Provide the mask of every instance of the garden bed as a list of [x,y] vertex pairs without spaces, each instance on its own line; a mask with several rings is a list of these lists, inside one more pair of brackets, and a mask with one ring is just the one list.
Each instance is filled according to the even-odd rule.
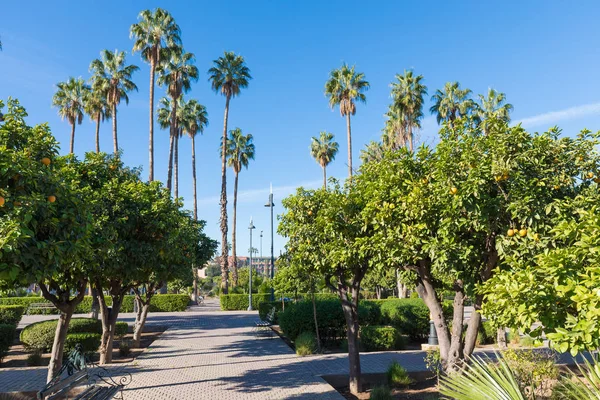
[[[392,388],[392,398],[400,400],[435,400],[439,399],[439,395],[436,378],[429,372],[409,372],[408,374],[415,382],[406,388]],[[323,379],[328,383],[346,399],[351,400],[365,400],[370,399],[370,392],[372,388],[378,385],[387,384],[387,378],[385,373],[375,373],[371,374],[362,374],[363,386],[363,392],[356,396],[350,393],[348,385],[349,375],[331,375],[323,376]]]

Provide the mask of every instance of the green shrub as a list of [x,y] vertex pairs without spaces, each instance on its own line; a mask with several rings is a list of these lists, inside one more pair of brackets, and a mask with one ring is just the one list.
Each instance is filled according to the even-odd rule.
[[521,339],[518,330],[510,329],[509,328],[507,335],[507,341],[512,344],[519,344]]
[[402,349],[404,345],[402,338],[399,332],[395,327],[389,326],[372,326],[365,326],[361,327],[360,332],[361,343],[366,351],[372,351],[393,350]]
[[[21,343],[28,349],[35,349],[41,351],[50,351],[52,347],[58,321],[56,320],[48,320],[39,322],[29,325],[22,330],[20,336]],[[89,318],[73,318],[69,325],[68,334],[89,333],[101,334],[102,330],[102,326],[101,321]]]
[[18,325],[18,324],[26,308],[22,305],[0,305],[0,324]]
[[377,385],[371,390],[370,397],[371,400],[393,400],[392,394],[390,389],[388,386],[384,385]]
[[34,351],[34,352],[28,355],[27,358],[27,366],[31,367],[36,366],[40,366],[43,364],[43,360],[42,355],[39,351]]
[[[122,337],[126,335],[128,331],[129,326],[128,325],[126,322],[118,321],[117,320],[115,327],[115,336],[120,337]],[[100,332],[101,334],[101,329]]]
[[150,303],[150,312],[181,312],[186,310],[190,302],[190,297],[186,294],[160,294],[152,297]]
[[[316,300],[317,320],[319,327],[319,335],[323,344],[336,342],[345,337],[346,324],[341,305],[340,300]],[[297,303],[287,304],[284,311],[278,314],[279,325],[283,332],[290,340],[294,341],[299,334],[303,332],[312,332],[315,330],[313,313],[313,306],[311,301],[302,301]]]
[[81,344],[83,353],[93,353],[97,351],[100,345],[101,339],[101,334],[95,333],[68,333],[65,340],[64,351],[65,356],[69,354],[73,350],[77,344]]
[[412,299],[416,299],[419,298],[418,292],[414,291],[412,291],[409,297]]
[[382,316],[381,309],[381,305],[375,302],[367,300],[359,300],[358,314],[359,324],[360,326],[371,325],[377,325],[381,324]]
[[[479,326],[478,332],[476,340],[476,344],[479,345],[494,344],[497,340],[497,329],[493,327],[490,321],[482,321]],[[466,334],[466,329],[464,331]]]
[[[281,301],[275,301],[273,302],[267,301],[263,302],[261,302],[258,309],[259,313],[259,316],[261,320],[265,320],[267,318],[266,317],[273,307],[275,307],[276,311],[274,321],[275,325],[277,322],[277,314],[284,309]],[[288,302],[288,305],[293,303]]]
[[119,343],[119,354],[123,357],[127,357],[131,352],[131,342],[127,340],[124,340]]
[[503,357],[510,368],[519,385],[523,390],[532,389],[532,388],[543,392],[551,387],[552,381],[558,378],[559,372],[556,363],[556,356],[554,352],[550,350],[545,351],[533,350],[514,350],[510,349],[503,352]]
[[380,302],[381,306],[381,323],[391,325],[397,328],[401,333],[409,336],[411,340],[420,340],[428,336],[429,328],[429,309],[421,299],[388,299]]
[[412,383],[412,379],[408,375],[407,371],[397,362],[393,361],[389,366],[386,373],[387,377],[388,383],[393,386],[407,386]]
[[519,342],[521,346],[526,347],[539,347],[543,344],[542,343],[541,341],[535,339],[528,335],[524,335],[526,336],[521,337]]
[[10,347],[13,343],[15,338],[16,326],[12,324],[0,324],[0,362],[6,355]]
[[433,350],[427,350],[426,355],[424,358],[425,365],[427,369],[435,374],[439,378],[443,370],[441,360],[441,355],[439,349]]
[[315,334],[311,332],[303,332],[297,336],[295,342],[294,342],[297,355],[302,356],[310,355],[315,353],[317,349],[317,344]]
[[[248,294],[229,294],[227,295],[221,295],[220,300],[221,310],[229,311],[238,310],[247,310],[249,303]],[[270,294],[253,294],[252,301],[253,309],[258,310],[261,302],[265,302],[270,300]]]

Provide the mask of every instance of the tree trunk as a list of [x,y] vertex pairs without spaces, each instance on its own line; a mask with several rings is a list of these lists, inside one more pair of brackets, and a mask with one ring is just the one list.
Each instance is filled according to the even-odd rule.
[[109,310],[106,304],[103,294],[99,288],[100,284],[96,283],[96,288],[101,294],[99,297],[101,308],[100,306],[101,313],[102,329],[103,329],[100,348],[100,365],[112,363],[113,346],[115,326],[122,302],[123,297],[123,293],[117,293],[113,288],[111,295],[113,301],[112,308]]
[[194,266],[192,267],[193,279],[193,283],[192,302],[197,305],[198,297],[198,270],[199,269]]
[[234,286],[238,286],[238,273],[237,262],[236,239],[236,234],[237,212],[237,198],[238,186],[239,172],[234,170],[234,190],[233,209],[232,232],[232,256],[233,260],[232,271],[232,278]]
[[413,139],[414,141],[413,134],[412,124],[409,124],[408,129],[409,133],[408,131],[409,148],[410,152],[413,152]]
[[70,146],[70,154],[72,154],[74,153],[74,149],[75,131],[75,123],[74,121],[71,127],[71,131]]
[[100,151],[99,133],[101,117],[101,113],[99,112],[96,117],[96,124],[95,141],[96,153],[99,153]]
[[353,171],[352,166],[352,146],[351,133],[351,129],[350,114],[348,113],[346,114],[347,124],[347,130],[348,152],[348,169],[349,177],[352,178]]
[[172,186],[173,164],[174,139],[174,135],[170,135],[169,154],[168,169],[167,184],[167,188],[171,193]]
[[222,183],[221,188],[220,211],[221,214],[220,223],[222,237],[221,238],[221,256],[222,260],[221,273],[221,286],[223,295],[228,293],[228,258],[227,235],[228,231],[227,210],[227,197],[226,174],[226,155],[227,133],[227,127],[230,96],[227,96],[224,114],[224,121],[222,143],[222,152],[221,156],[222,166]]
[[327,187],[327,183],[326,170],[326,166],[322,166],[323,172],[323,187],[326,191]]
[[503,326],[502,328],[498,328],[497,333],[497,342],[500,349],[505,349],[507,348],[506,331],[506,330]]
[[70,321],[74,311],[75,307],[70,307],[65,311],[61,311],[59,317],[54,339],[50,362],[48,367],[47,382],[50,382],[60,370],[62,365],[64,346],[65,341]]
[[174,197],[178,199],[178,148],[179,134],[177,131],[174,141]]
[[348,354],[349,366],[349,388],[351,393],[355,395],[362,391],[360,357],[358,341],[358,334],[359,330],[357,309],[358,307],[358,293],[359,287],[351,287],[352,300],[347,299],[347,289],[340,284],[338,286],[338,293],[340,297],[345,318],[347,327]]
[[464,358],[462,337],[464,318],[464,300],[465,298],[462,285],[462,281],[457,281],[455,284],[455,295],[453,303],[453,315],[451,341],[445,368],[446,372],[453,372],[458,371]]
[[316,306],[315,296],[314,289],[315,291],[314,284],[314,279],[311,278],[311,292],[313,311],[313,316],[314,320],[316,337],[317,343],[317,352],[320,353],[321,351],[321,343],[318,324]]
[[91,282],[89,284],[89,289],[92,300],[91,313],[90,318],[96,319],[97,320],[99,316],[99,304],[97,291],[93,286]]
[[194,220],[198,220],[197,211],[197,200],[196,173],[195,150],[195,135],[191,135],[192,157],[192,167],[193,189],[193,210]]
[[381,298],[381,287],[378,285],[377,284],[375,288],[376,293],[376,297],[379,301]]
[[150,182],[154,180],[154,159],[153,140],[154,134],[153,130],[154,126],[154,100],[155,78],[155,63],[154,58],[151,59],[150,74],[150,83],[149,106],[149,180]]
[[117,155],[118,153],[118,148],[117,127],[117,107],[115,102],[112,107],[112,116],[113,134],[113,138],[114,154]]
[[147,317],[150,307],[150,300],[151,296],[146,298],[146,301],[142,301],[141,297],[136,293],[135,301],[138,303],[135,322],[134,326],[134,330],[132,342],[132,347],[136,348],[140,348],[140,342],[143,331]]

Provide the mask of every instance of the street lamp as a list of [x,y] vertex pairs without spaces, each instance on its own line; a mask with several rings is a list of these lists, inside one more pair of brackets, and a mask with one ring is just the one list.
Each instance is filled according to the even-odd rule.
[[[270,273],[270,277],[272,281],[274,277],[274,249],[273,216],[273,209],[274,205],[273,200],[273,193],[272,186],[271,184],[269,198],[267,204],[264,206],[270,208],[271,228],[271,250]],[[274,301],[274,290],[271,286],[271,301]]]
[[263,269],[262,273],[263,272],[266,278],[266,275],[267,277],[266,270],[264,267],[263,255],[262,250],[262,244],[263,232],[261,229],[260,236],[260,262],[261,268]]
[[256,228],[253,224],[252,218],[251,216],[250,223],[250,224],[248,228],[250,232],[250,251],[249,280],[249,302],[248,311],[253,311],[252,304],[252,255],[253,251],[252,246],[252,230]]

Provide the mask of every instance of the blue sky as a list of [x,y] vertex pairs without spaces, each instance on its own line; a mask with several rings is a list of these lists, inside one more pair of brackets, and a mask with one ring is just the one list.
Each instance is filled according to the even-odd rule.
[[[247,225],[252,215],[256,227],[254,244],[259,247],[258,233],[264,229],[263,254],[269,251],[269,213],[264,206],[272,182],[275,194],[276,212],[281,212],[281,199],[294,191],[297,186],[317,187],[321,181],[321,170],[309,154],[310,137],[324,130],[334,133],[341,146],[337,159],[328,169],[328,176],[346,177],[345,120],[329,108],[322,90],[330,70],[346,62],[364,72],[371,85],[365,105],[360,104],[352,121],[355,165],[361,148],[369,141],[379,138],[389,97],[389,83],[406,68],[424,75],[430,95],[447,81],[455,80],[479,94],[491,87],[506,93],[514,108],[513,119],[538,132],[558,124],[570,136],[585,127],[596,131],[600,126],[600,107],[598,69],[600,58],[597,21],[600,14],[600,4],[590,1],[421,2],[381,1],[176,1],[84,1],[45,1],[11,2],[2,5],[0,33],[4,51],[0,52],[0,98],[17,97],[28,110],[30,124],[48,122],[62,146],[62,153],[67,153],[70,130],[67,122],[61,121],[51,103],[56,83],[71,76],[89,78],[88,65],[104,49],[129,51],[128,61],[142,68],[133,76],[140,92],[130,94],[130,104],[119,106],[119,141],[126,165],[142,166],[147,177],[149,67],[137,55],[131,55],[130,27],[140,10],[159,6],[169,10],[181,27],[184,47],[195,54],[201,76],[186,98],[195,98],[207,107],[211,124],[197,142],[199,217],[207,221],[207,233],[218,240],[218,197],[220,186],[220,163],[217,149],[222,129],[224,98],[211,91],[206,74],[212,60],[229,50],[243,55],[255,79],[230,106],[229,128],[237,127],[255,136],[256,160],[240,174],[238,214],[238,254],[245,255],[249,246]],[[189,139],[180,141],[180,194],[190,209],[192,197]],[[155,128],[155,178],[166,181],[168,133]],[[87,119],[76,130],[75,152],[79,156],[93,149],[94,125]],[[419,136],[420,142],[435,143],[437,127],[433,118],[428,115]],[[101,127],[101,149],[112,151],[110,122]],[[275,237],[275,253],[284,247],[284,238]],[[233,194],[233,172],[229,171],[230,200]],[[160,87],[155,95],[157,100],[165,93]]]

